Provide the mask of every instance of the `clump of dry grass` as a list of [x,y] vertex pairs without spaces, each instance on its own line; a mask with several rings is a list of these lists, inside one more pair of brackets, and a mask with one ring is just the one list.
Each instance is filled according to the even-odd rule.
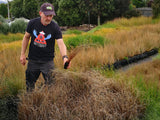
[[122,18],[116,19],[113,21],[111,22],[117,25],[118,26],[123,26],[127,27],[132,26],[136,26],[150,24],[152,23],[152,18],[150,17],[146,17],[143,16],[139,17],[133,17],[129,19],[125,18]]
[[141,115],[144,108],[139,102],[138,98],[134,95],[133,91],[122,83],[118,83],[111,79],[107,79],[103,77],[99,74],[95,72],[79,73],[64,71],[55,70],[53,76],[53,81],[55,81],[54,85],[44,87],[41,89],[35,89],[32,93],[28,93],[20,95],[19,111],[19,120],[40,120],[38,119],[47,120],[59,119],[64,120],[89,120],[94,119],[99,120],[103,119],[110,120],[126,120],[130,119],[137,118]]
[[115,32],[115,31],[119,29],[117,28],[118,29],[113,28],[103,28],[99,30],[94,32],[94,36],[95,35],[105,36],[106,34]]
[[144,81],[145,81],[146,84],[150,86],[151,83],[159,83],[157,84],[160,88],[160,59],[156,59],[158,60],[154,60],[150,62],[144,63],[140,65],[138,65],[134,67],[126,72],[124,73],[128,76],[142,76]]
[[[125,57],[132,56],[138,54],[140,54],[146,51],[150,50],[154,48],[158,48],[160,47],[160,43],[159,36],[160,38],[159,29],[158,31],[160,24],[156,24],[158,25],[150,25],[144,26],[141,28],[135,28],[129,31],[122,30],[116,33],[116,35],[114,34],[107,35],[107,39],[108,37],[112,42],[113,44],[108,47],[111,47],[113,48],[111,49],[114,53],[114,58],[117,59],[121,59]],[[105,46],[107,47],[109,46]]]
[[15,42],[7,43],[0,43],[0,52],[4,51],[6,49],[14,48],[21,47],[22,41],[13,41]]

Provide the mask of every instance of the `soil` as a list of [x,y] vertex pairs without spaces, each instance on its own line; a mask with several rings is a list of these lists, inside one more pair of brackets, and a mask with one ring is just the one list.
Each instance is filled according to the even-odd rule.
[[72,30],[78,30],[86,32],[96,27],[96,25],[89,24],[91,25],[87,24],[82,24],[84,25],[76,26],[69,27],[67,26],[62,26],[60,27],[62,31],[65,31],[69,29]]

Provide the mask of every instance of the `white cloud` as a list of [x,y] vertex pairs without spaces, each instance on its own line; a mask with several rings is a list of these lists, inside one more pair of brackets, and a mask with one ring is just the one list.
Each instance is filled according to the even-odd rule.
[[6,2],[6,0],[0,0],[0,2]]
[[[0,2],[7,2],[7,0],[0,0]],[[8,0],[11,1],[13,0]]]

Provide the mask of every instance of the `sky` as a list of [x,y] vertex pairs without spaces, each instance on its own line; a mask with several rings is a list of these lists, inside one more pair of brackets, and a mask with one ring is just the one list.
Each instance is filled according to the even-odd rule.
[[[0,0],[0,2],[6,2],[7,4],[7,0]],[[13,0],[8,0],[11,1]]]

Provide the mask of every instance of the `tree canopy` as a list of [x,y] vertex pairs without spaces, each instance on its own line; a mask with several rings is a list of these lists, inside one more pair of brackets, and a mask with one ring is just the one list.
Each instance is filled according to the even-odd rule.
[[134,4],[137,8],[144,7],[145,7],[146,3],[146,0],[132,0],[133,6]]
[[58,4],[58,8],[59,8],[57,12],[57,16],[59,16],[59,18],[62,23],[62,25],[76,25],[81,23],[82,20],[83,22],[84,12],[86,11],[82,10],[84,9],[80,10],[79,5],[79,3],[82,1],[78,0],[60,0]]
[[7,5],[5,4],[0,4],[0,15],[2,15],[5,19],[7,16],[8,12]]
[[[42,3],[47,2],[49,2],[53,4],[55,9],[56,15],[54,18],[58,23],[58,24],[63,25],[70,26],[74,26],[86,23],[97,24],[99,24],[116,17],[122,17],[125,12],[129,10],[130,0],[13,0],[11,3],[11,13],[15,18],[24,17],[30,19],[34,18],[39,16],[38,12],[40,7]],[[137,0],[132,0],[135,1]]]
[[160,0],[154,0],[153,5],[152,3],[153,12],[153,16],[154,18],[159,17],[160,17]]
[[125,12],[129,10],[130,0],[115,0],[114,3],[115,8],[114,13],[113,15],[118,17],[122,17]]

